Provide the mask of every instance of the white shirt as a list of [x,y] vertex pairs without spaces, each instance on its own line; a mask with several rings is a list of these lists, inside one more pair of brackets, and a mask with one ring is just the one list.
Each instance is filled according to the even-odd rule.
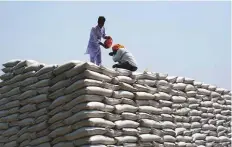
[[104,38],[105,36],[105,29],[104,27],[100,28],[98,25],[94,27],[92,27],[90,34],[90,36],[87,49],[86,54],[90,54],[95,55],[100,52],[100,47],[99,42],[101,42],[101,38]]
[[115,55],[113,55],[113,61],[116,62],[123,63],[127,61],[131,64],[130,65],[137,67],[137,65],[136,60],[135,60],[133,55],[125,49],[119,49]]

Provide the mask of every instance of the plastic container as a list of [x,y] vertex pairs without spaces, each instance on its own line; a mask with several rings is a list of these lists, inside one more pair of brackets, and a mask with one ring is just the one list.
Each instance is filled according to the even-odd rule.
[[111,47],[113,43],[113,42],[112,38],[108,38],[110,39],[106,39],[104,43],[104,44],[107,49]]

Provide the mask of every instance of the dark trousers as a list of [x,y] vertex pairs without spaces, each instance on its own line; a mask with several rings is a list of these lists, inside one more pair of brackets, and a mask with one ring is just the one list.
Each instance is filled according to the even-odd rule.
[[130,65],[129,62],[125,62],[123,63],[115,64],[114,66],[115,68],[119,68],[126,69],[132,71],[136,71],[137,69],[137,67]]

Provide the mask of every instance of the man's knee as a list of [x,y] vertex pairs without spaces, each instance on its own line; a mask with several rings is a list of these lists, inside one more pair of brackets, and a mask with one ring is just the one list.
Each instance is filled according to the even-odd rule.
[[115,64],[111,67],[115,68],[119,68],[120,66],[117,64]]
[[139,68],[136,67],[133,67],[132,66],[131,71],[135,71]]

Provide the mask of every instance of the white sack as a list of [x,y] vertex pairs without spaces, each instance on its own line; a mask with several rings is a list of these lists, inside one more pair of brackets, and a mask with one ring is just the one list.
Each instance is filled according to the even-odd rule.
[[74,61],[70,61],[62,65],[58,65],[58,67],[53,70],[54,74],[57,75],[58,75],[64,72],[69,70],[75,66],[75,65],[83,63],[81,61],[75,60]]
[[120,144],[129,143],[136,143],[138,139],[137,137],[133,136],[118,136],[120,137],[115,137],[115,140],[118,141],[116,142]]
[[187,92],[186,93],[187,97],[194,97],[198,94],[197,93],[196,91],[189,91]]
[[174,130],[177,126],[177,125],[170,121],[163,121],[162,124],[163,129],[173,129]]
[[175,143],[176,140],[177,139],[170,135],[164,135],[163,139],[164,137],[164,142],[168,142]]
[[137,99],[146,99],[146,100],[150,99],[154,99],[156,97],[154,95],[149,93],[143,92],[136,92],[135,97]]
[[121,115],[123,119],[126,119],[135,121],[139,118],[138,117],[136,114],[128,112],[123,112]]
[[[37,75],[38,80],[52,79],[55,77],[55,76],[52,71],[45,73],[38,76]],[[37,73],[36,72],[36,74],[37,74]]]
[[177,83],[184,83],[185,78],[183,77],[177,77],[176,82]]
[[147,127],[152,128],[161,129],[162,128],[162,124],[159,122],[153,120],[147,119],[141,119],[140,125],[143,127]]
[[14,77],[14,74],[12,73],[5,73],[4,75],[3,73],[0,77],[0,79],[4,81],[9,80]]
[[66,79],[68,80],[63,80],[58,82],[51,86],[49,90],[52,92],[53,92],[62,88],[69,86],[71,83],[70,79]]
[[173,89],[178,90],[183,90],[181,91],[185,90],[185,89],[187,85],[183,83],[177,83],[173,84]]
[[17,65],[18,63],[22,61],[23,60],[17,59],[14,59],[10,60],[2,64],[4,67],[13,67]]
[[115,114],[107,112],[105,115],[105,117],[107,120],[114,121],[121,120],[122,118],[122,116],[118,114]]
[[83,110],[85,111],[81,111],[69,117],[64,120],[64,123],[68,125],[71,124],[72,124],[79,121],[80,120],[88,118],[103,118],[106,114],[106,113],[102,111],[88,110],[90,111]]
[[205,139],[207,135],[206,134],[196,133],[192,135],[193,139],[193,141],[198,140],[205,140]]
[[203,95],[210,96],[211,92],[211,91],[201,88],[198,88],[197,90],[198,94]]
[[18,98],[20,100],[21,100],[32,97],[37,95],[37,94],[36,90],[31,90],[27,91],[21,94]]
[[122,90],[134,92],[138,90],[131,85],[123,82],[119,82],[120,89]]
[[79,146],[85,144],[101,144],[108,145],[112,145],[116,143],[116,140],[112,138],[102,135],[95,135],[90,137],[84,138],[83,138],[76,140],[73,142],[75,146]]
[[29,144],[32,146],[38,145],[44,143],[51,141],[50,140],[48,136],[44,136],[44,137],[37,138],[33,140],[31,140]]
[[69,70],[65,72],[65,76],[68,78],[70,78],[83,72],[86,70],[90,70],[96,72],[100,73],[99,72],[101,71],[100,67],[93,63],[89,62],[81,62],[80,64],[76,64],[75,67],[74,67]]
[[114,106],[115,108],[115,112],[121,114],[119,113],[126,112],[132,112],[132,113],[137,111],[139,109],[136,107],[131,105],[125,104],[118,104]]
[[123,82],[128,84],[132,84],[136,81],[130,77],[126,76],[116,76],[118,77],[114,77],[112,80],[113,84],[120,84],[118,83]]
[[108,120],[101,118],[87,118],[89,119],[85,119],[78,122],[72,125],[72,129],[78,129],[84,127],[91,127],[89,126],[94,127],[101,127],[108,128],[112,128],[116,125],[114,123]]
[[122,102],[120,103],[125,104],[126,104],[134,106],[138,106],[137,105],[133,99],[123,98],[122,97]]
[[117,98],[130,98],[130,99],[134,98],[134,94],[131,92],[127,91],[123,91],[119,90],[121,91],[113,91],[113,93],[112,97]]
[[185,92],[191,91],[195,91],[196,89],[193,85],[187,84],[185,88]]
[[114,107],[110,105],[107,105],[103,103],[99,102],[89,102],[85,103],[82,103],[77,105],[70,110],[75,113],[76,112],[78,112],[84,110],[98,110],[106,112],[112,112],[114,109]]
[[128,136],[126,135],[131,136],[136,136],[138,134],[138,130],[134,128],[122,128],[123,135]]
[[119,121],[115,121],[115,126],[116,124],[117,129],[126,128],[137,128],[139,125],[140,124],[136,122],[131,120],[117,120]]
[[149,73],[146,72],[142,73],[138,73],[140,74],[136,73],[138,74],[132,73],[132,78],[137,79],[135,80],[144,79],[155,80],[159,77],[157,77],[157,73]]
[[121,103],[122,101],[122,99],[113,98],[105,97],[104,102],[105,103],[109,105],[116,105]]
[[150,106],[139,106],[139,111],[142,112],[154,114],[160,114],[162,110],[161,109]]
[[172,103],[171,101],[163,100],[159,100],[159,102],[162,108],[163,107],[169,107],[173,104]]
[[71,141],[81,138],[89,136],[98,135],[102,135],[106,133],[106,129],[105,128],[93,127],[83,127],[85,128],[81,128],[74,131],[68,134],[67,134],[64,136],[65,138],[66,139],[70,141]]
[[66,118],[71,116],[72,115],[71,111],[62,111],[64,112],[60,112],[51,117],[48,121],[48,123],[52,124],[53,123],[60,120],[64,120]]
[[39,104],[40,103],[44,102],[48,100],[47,95],[48,94],[42,94],[38,95],[34,97],[30,98],[28,102],[31,103]]
[[76,97],[76,98],[69,102],[64,105],[63,107],[65,110],[69,110],[75,106],[80,103],[87,102],[99,102],[103,101],[105,97],[104,96],[94,95],[83,95]]
[[174,103],[184,103],[186,100],[186,98],[181,96],[172,96],[172,98],[171,98]]
[[32,132],[36,132],[46,129],[48,126],[47,121],[43,121],[45,122],[42,122],[38,124],[32,126],[28,128],[28,131],[32,133]]
[[170,100],[171,99],[171,95],[168,94],[163,92],[160,92],[155,94],[155,99],[158,100]]
[[162,138],[161,137],[154,134],[142,134],[140,135],[139,136],[140,140],[143,142],[152,142],[153,141],[157,142],[161,142]]
[[158,81],[154,80],[144,79],[140,79],[135,82],[138,84],[150,86],[154,87],[152,86],[156,85],[156,82]]

